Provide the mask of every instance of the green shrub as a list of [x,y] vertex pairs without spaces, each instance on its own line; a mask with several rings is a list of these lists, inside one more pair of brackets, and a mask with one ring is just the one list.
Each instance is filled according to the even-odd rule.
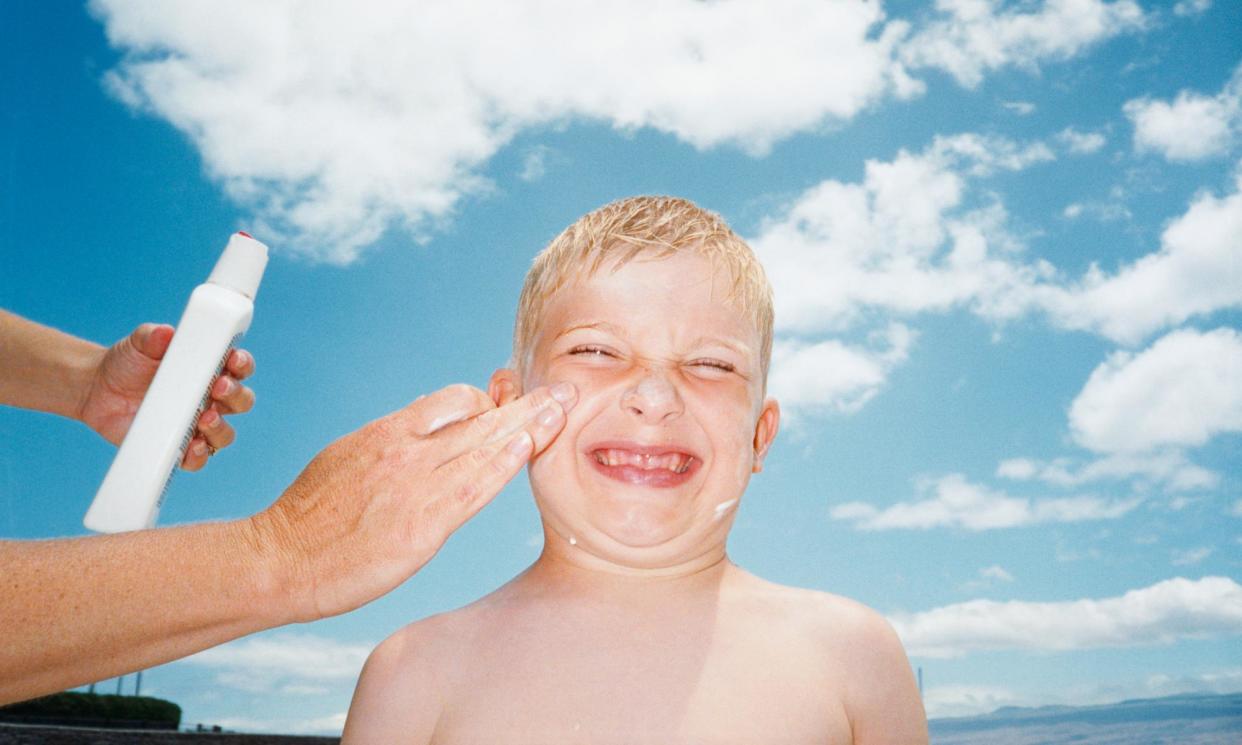
[[84,693],[69,691],[0,707],[0,721],[44,720],[55,719],[70,723],[75,720],[158,723],[168,725],[174,730],[179,726],[181,717],[180,707],[172,702],[157,698],[147,697]]

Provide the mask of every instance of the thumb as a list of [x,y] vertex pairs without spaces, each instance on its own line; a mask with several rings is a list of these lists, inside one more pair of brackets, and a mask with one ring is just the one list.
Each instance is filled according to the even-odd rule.
[[145,323],[136,328],[129,338],[130,343],[134,350],[147,357],[154,360],[161,360],[169,347],[174,331],[173,327],[166,324]]

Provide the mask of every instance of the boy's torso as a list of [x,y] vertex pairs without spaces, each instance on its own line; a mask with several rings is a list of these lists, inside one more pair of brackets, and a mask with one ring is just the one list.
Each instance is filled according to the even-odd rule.
[[643,608],[516,597],[490,607],[487,601],[454,615],[451,647],[438,658],[455,660],[441,673],[443,704],[433,740],[438,745],[486,743],[783,743],[848,743],[852,741],[845,706],[845,674],[835,658],[831,631],[824,622],[825,596],[774,586],[748,575],[730,587],[722,587],[715,599],[688,598],[665,607]]

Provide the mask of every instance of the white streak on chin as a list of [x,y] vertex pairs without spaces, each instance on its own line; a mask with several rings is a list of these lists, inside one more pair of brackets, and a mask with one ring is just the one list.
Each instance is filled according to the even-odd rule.
[[737,504],[738,500],[737,499],[733,499],[721,503],[716,506],[714,520],[720,520]]

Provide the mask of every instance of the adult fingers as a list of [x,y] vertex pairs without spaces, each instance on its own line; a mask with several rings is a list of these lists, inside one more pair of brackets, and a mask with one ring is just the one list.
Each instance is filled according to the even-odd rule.
[[466,384],[457,384],[446,387],[426,396],[421,397],[403,409],[390,415],[393,421],[401,422],[402,427],[416,436],[427,436],[457,422],[474,417],[482,413],[495,408],[495,404],[485,392]]
[[211,388],[211,395],[217,407],[224,413],[244,413],[252,409],[255,401],[255,395],[252,389],[240,383],[230,375],[225,374],[220,376],[213,384]]
[[[521,430],[507,441],[491,441],[460,457],[448,465],[457,471],[450,509],[442,511],[450,524],[446,526],[450,533],[472,517],[498,494],[511,479],[518,474],[534,452],[536,444],[531,434],[525,430]],[[564,419],[562,415],[557,425],[558,430]]]
[[188,471],[196,471],[201,469],[207,462],[209,455],[207,444],[202,435],[196,435],[191,441],[185,452],[181,465],[182,469]]
[[235,380],[244,380],[255,372],[255,361],[253,356],[245,350],[239,349],[233,349],[226,360],[225,371]]
[[224,419],[220,412],[215,407],[210,407],[200,416],[198,424],[198,432],[206,441],[208,445],[218,450],[229,446],[235,439],[235,431]]
[[[562,417],[577,403],[577,390],[570,382],[560,382],[551,387],[538,388],[505,405],[485,412],[467,421],[453,426],[444,433],[450,444],[450,453],[466,453],[482,445],[509,440],[519,429],[526,429],[535,437],[536,453],[541,448],[537,434],[532,427],[540,416]],[[564,422],[558,420],[554,425],[557,433]]]
[[[521,469],[531,456],[547,447],[560,432],[566,422],[566,414],[560,403],[548,396],[543,406],[537,412],[532,420],[524,420],[516,431],[506,436],[493,438],[457,456],[437,469],[449,478],[455,500],[461,509],[454,511],[463,521],[472,515],[504,487]],[[504,407],[514,406],[516,401]]]

